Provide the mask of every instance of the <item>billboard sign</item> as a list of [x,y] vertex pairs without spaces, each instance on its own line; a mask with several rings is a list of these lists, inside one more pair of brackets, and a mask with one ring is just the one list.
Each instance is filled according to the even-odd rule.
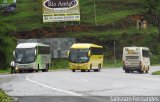
[[79,0],[42,0],[43,6],[43,22],[59,22],[74,21],[80,21],[80,17],[79,4]]

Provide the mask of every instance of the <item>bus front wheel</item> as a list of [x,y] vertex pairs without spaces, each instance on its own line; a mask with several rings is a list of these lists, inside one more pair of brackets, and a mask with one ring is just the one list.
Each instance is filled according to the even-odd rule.
[[85,70],[81,70],[81,72],[85,72]]
[[125,73],[129,73],[130,71],[129,70],[125,70]]

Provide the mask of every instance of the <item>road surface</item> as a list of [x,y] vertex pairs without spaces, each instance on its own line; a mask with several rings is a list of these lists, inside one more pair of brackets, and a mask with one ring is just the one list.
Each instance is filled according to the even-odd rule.
[[11,96],[156,96],[160,95],[160,76],[155,75],[151,75],[152,72],[160,70],[160,66],[152,66],[148,74],[131,73],[127,73],[127,74],[121,69],[123,68],[106,68],[101,70],[101,72],[81,72],[79,71],[73,72],[69,70],[65,71],[42,72],[34,73],[9,74],[7,75],[0,75],[0,89],[5,90],[5,92]]

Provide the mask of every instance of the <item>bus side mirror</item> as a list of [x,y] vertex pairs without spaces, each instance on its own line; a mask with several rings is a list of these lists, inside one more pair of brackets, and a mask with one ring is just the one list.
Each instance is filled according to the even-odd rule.
[[15,58],[15,51],[13,51],[13,55]]
[[70,53],[70,52],[69,50],[67,53],[68,57]]
[[89,58],[91,55],[91,51],[89,49],[88,54]]

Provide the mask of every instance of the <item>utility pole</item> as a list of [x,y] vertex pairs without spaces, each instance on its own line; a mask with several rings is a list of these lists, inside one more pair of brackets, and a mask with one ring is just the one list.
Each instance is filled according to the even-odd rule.
[[115,40],[114,43],[114,63],[116,63],[116,51],[115,47],[116,45]]
[[94,0],[94,10],[95,22],[96,27],[97,26],[96,13],[96,5]]

